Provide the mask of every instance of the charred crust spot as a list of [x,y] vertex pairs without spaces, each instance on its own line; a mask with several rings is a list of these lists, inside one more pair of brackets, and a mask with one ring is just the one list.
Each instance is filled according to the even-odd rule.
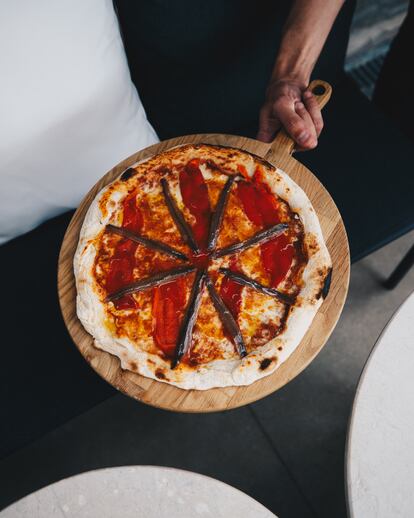
[[332,272],[332,268],[330,268],[326,277],[318,299],[321,295],[324,300],[326,298],[329,292],[331,284]]
[[206,162],[206,166],[213,171],[217,171],[221,173],[228,174],[228,172],[224,171],[223,168],[216,164],[213,160],[209,159],[207,159]]
[[273,358],[267,358],[263,359],[260,363],[260,367],[259,367],[262,371],[267,369],[276,358],[272,357]]
[[130,370],[135,371],[139,370],[138,369],[138,366],[136,362],[132,361],[129,364],[129,366]]
[[[332,268],[330,268],[327,273],[322,286],[320,290],[316,295],[316,299],[318,300],[322,297],[324,299],[326,298],[329,292],[331,283],[332,273]],[[323,276],[323,272],[319,269],[318,273],[321,277]]]
[[285,306],[284,312],[280,320],[280,322],[277,334],[278,335],[284,332],[286,327],[287,320],[290,313],[290,306]]
[[186,361],[190,367],[198,367],[200,362],[198,361],[198,357],[190,356]]
[[126,181],[130,179],[136,172],[136,170],[132,168],[128,168],[127,170],[122,173],[121,178],[120,176],[121,181]]
[[165,165],[162,165],[157,168],[157,172],[162,175],[167,175],[171,173],[171,168]]
[[155,376],[159,379],[167,380],[165,379],[167,379],[165,373],[161,370],[163,369],[158,369],[155,372]]
[[279,351],[282,351],[283,349],[282,345],[281,347],[280,345],[278,348]]

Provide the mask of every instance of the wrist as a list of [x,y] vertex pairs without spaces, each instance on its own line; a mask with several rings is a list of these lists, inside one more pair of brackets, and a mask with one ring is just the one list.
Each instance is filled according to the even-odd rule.
[[297,41],[297,37],[293,34],[289,33],[283,38],[272,72],[271,81],[283,80],[292,82],[304,89],[308,86],[315,63],[315,53],[311,42],[303,42],[299,45]]
[[276,60],[271,76],[270,83],[282,82],[288,82],[294,84],[303,90],[306,89],[310,81],[310,76],[313,68],[307,61],[307,60],[301,57],[291,57],[287,59],[280,55]]

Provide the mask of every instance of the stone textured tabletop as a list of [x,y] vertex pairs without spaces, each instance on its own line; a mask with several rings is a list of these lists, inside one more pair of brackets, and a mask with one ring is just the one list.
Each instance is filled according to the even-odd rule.
[[347,486],[349,514],[351,518],[367,518],[414,517],[414,292],[400,308],[384,330],[371,354],[360,380],[354,404],[349,428],[346,461]]
[[224,483],[202,475],[177,469],[151,466],[137,466],[110,468],[88,472],[63,480],[42,489],[24,498],[1,512],[0,518],[64,518],[68,517],[87,518],[111,518],[118,516],[125,518],[194,518],[199,517],[229,518],[233,517],[254,518],[276,518],[273,514],[260,504],[242,492]]

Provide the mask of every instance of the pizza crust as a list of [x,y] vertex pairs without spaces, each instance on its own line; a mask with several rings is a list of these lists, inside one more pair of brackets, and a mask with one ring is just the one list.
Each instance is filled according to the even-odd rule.
[[[136,347],[128,338],[115,336],[107,322],[105,308],[95,284],[92,273],[96,254],[95,239],[102,232],[113,216],[128,191],[129,180],[122,182],[119,178],[101,190],[91,204],[85,217],[74,259],[74,269],[77,291],[77,314],[85,329],[93,336],[95,346],[118,357],[122,368],[162,382],[169,383],[180,388],[202,390],[219,387],[248,385],[272,373],[290,356],[300,343],[323,301],[322,293],[325,281],[331,269],[331,260],[325,244],[317,215],[304,191],[283,171],[244,151],[219,146],[201,145],[183,145],[171,149],[160,156],[167,154],[172,163],[184,154],[217,157],[218,152],[227,168],[226,155],[232,152],[231,164],[242,160],[249,175],[253,175],[256,160],[266,167],[265,180],[272,192],[286,201],[294,212],[298,213],[304,228],[308,261],[302,275],[303,285],[297,300],[297,304],[290,308],[286,326],[281,334],[241,359],[217,360],[194,369],[182,364],[172,371],[168,362],[157,355]],[[136,163],[132,167],[151,168],[157,161],[157,156]],[[203,175],[209,174],[203,170]]]

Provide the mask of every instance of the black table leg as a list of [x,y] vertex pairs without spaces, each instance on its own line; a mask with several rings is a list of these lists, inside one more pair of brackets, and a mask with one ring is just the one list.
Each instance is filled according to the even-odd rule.
[[409,270],[414,264],[414,245],[413,245],[398,265],[387,280],[386,280],[384,284],[386,288],[391,289],[395,288]]

